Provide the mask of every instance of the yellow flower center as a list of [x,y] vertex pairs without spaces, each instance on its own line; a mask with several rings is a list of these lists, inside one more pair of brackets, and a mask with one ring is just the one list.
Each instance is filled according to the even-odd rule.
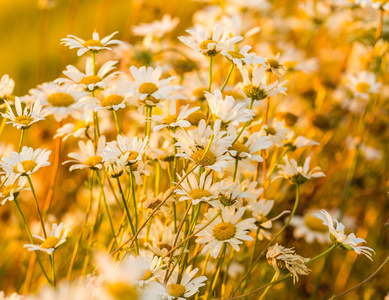
[[237,201],[236,198],[234,199],[231,198],[231,196],[227,197],[226,195],[221,194],[218,196],[218,200],[225,206],[231,206]]
[[208,197],[212,196],[212,193],[206,190],[198,188],[191,190],[189,194],[190,197],[195,200],[200,199],[204,197]]
[[73,97],[70,94],[58,92],[59,93],[54,93],[48,96],[47,100],[52,106],[63,107],[67,107],[74,103],[75,101]]
[[165,249],[169,251],[173,248],[168,244],[166,243],[159,243],[158,242],[157,247],[161,249]]
[[129,155],[127,159],[128,162],[135,160],[136,160],[139,155],[139,153],[135,151],[129,151],[125,153],[129,153]]
[[236,229],[234,225],[228,222],[224,222],[216,225],[213,230],[213,234],[216,239],[220,241],[224,241],[234,237],[235,233],[236,233]]
[[233,146],[228,149],[230,150],[234,150],[238,153],[234,156],[237,157],[239,157],[240,154],[244,152],[246,153],[250,153],[249,150],[249,148],[245,145],[244,144],[239,142],[236,142],[232,145]]
[[101,101],[101,106],[106,107],[116,105],[118,105],[122,103],[124,99],[125,98],[119,95],[110,95],[106,97]]
[[172,123],[176,122],[178,117],[175,115],[170,115],[166,117],[163,120],[164,123],[168,125],[172,124]]
[[208,150],[205,154],[205,149],[200,149],[193,153],[192,158],[196,163],[200,163],[198,164],[203,167],[212,165],[216,162],[216,158],[214,154],[210,151]]
[[253,86],[252,84],[249,84],[243,87],[243,91],[246,95],[248,97],[255,100],[262,100],[266,98],[267,96],[266,92],[264,90],[257,86]]
[[204,120],[206,120],[206,116],[203,112],[199,111],[195,111],[186,118],[192,125],[198,126],[199,122],[203,119]]
[[208,50],[208,46],[210,43],[214,43],[217,44],[217,42],[213,40],[206,40],[202,42],[199,46],[202,50]]
[[142,83],[139,87],[138,91],[143,94],[147,94],[150,95],[157,91],[158,89],[158,88],[154,83],[150,82],[145,82],[147,83]]
[[77,122],[73,128],[72,132],[74,133],[81,129],[85,129],[87,126],[86,122],[84,121],[80,121],[82,122]]
[[319,232],[324,233],[328,232],[328,227],[323,224],[321,220],[314,216],[310,214],[306,214],[304,218],[304,223],[310,230]]
[[104,47],[104,45],[98,40],[91,39],[86,41],[85,41],[83,45],[85,47]]
[[94,167],[102,162],[102,157],[98,156],[93,156],[89,158],[88,158],[85,163],[87,165],[92,168],[93,167]]
[[116,283],[108,284],[107,288],[110,295],[116,300],[131,300],[138,299],[138,293],[136,289],[132,286],[126,283],[122,282],[118,282]]
[[179,284],[171,284],[166,287],[166,291],[169,295],[174,297],[176,298],[180,297],[184,295],[186,291],[185,287]]
[[288,61],[287,62],[283,62],[283,64],[288,70],[292,70],[296,67],[297,63],[298,62]]
[[41,247],[45,249],[55,248],[55,247],[58,243],[60,241],[59,238],[51,236],[47,237],[45,241],[41,244]]
[[367,93],[370,89],[370,85],[367,83],[365,82],[361,82],[356,85],[356,90],[360,93]]
[[273,135],[277,134],[277,132],[275,128],[271,126],[268,126],[265,130],[266,134],[269,135]]
[[90,75],[92,76],[87,76],[81,79],[79,83],[80,84],[90,85],[91,84],[98,84],[96,83],[101,82],[101,78],[99,76],[95,75]]
[[29,172],[33,170],[37,165],[38,164],[34,161],[30,160],[26,160],[21,162],[14,167],[14,171],[17,173],[19,173],[18,168],[19,165],[22,165],[24,172],[21,173],[24,173]]
[[28,116],[19,116],[15,118],[15,122],[22,125],[27,126],[33,121],[33,118],[32,118]]
[[14,184],[9,185],[5,186],[4,187],[2,191],[2,195],[5,197],[10,195],[11,191],[14,186]]
[[150,270],[146,270],[144,274],[141,279],[142,280],[147,280],[151,278],[153,274],[152,273]]
[[245,57],[245,56],[238,52],[234,51],[228,51],[228,55],[229,53],[231,57],[234,58],[241,59]]

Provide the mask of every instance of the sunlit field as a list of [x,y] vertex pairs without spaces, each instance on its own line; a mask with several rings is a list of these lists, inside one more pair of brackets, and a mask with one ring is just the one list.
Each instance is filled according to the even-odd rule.
[[0,55],[0,300],[90,300],[365,299],[389,299],[389,77],[389,2],[373,0],[283,0],[157,1],[1,0]]

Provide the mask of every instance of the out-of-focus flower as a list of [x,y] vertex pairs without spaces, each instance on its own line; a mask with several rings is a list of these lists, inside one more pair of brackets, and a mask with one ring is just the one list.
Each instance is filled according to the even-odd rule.
[[[328,227],[331,240],[338,246],[344,249],[355,251],[358,254],[363,254],[372,261],[372,254],[375,251],[371,248],[366,246],[357,246],[362,243],[367,243],[364,239],[356,237],[354,233],[347,235],[345,233],[345,226],[340,222],[335,219],[333,220],[330,214],[326,210],[321,210],[319,213],[313,214],[318,218],[324,222],[322,223]],[[333,225],[335,221],[336,226]]]
[[109,157],[114,156],[123,158],[126,162],[126,165],[131,165],[137,163],[142,157],[148,145],[149,141],[147,137],[143,139],[135,137],[130,138],[119,135],[117,137],[117,141],[109,142],[104,152],[104,157]]
[[71,229],[63,229],[64,225],[62,222],[59,226],[56,223],[52,224],[52,230],[46,239],[45,238],[38,235],[32,235],[36,238],[44,242],[39,245],[31,244],[25,244],[24,247],[29,249],[27,250],[31,251],[36,251],[38,250],[43,251],[49,254],[50,255],[61,245],[66,242],[66,238],[68,233]]
[[0,99],[6,100],[9,96],[11,96],[14,90],[15,85],[15,81],[11,78],[10,78],[8,74],[6,74],[2,76],[0,83]]
[[30,188],[25,188],[25,186],[27,182],[28,181],[26,177],[14,174],[10,174],[9,176],[1,176],[0,184],[2,185],[2,189],[0,192],[1,205],[3,205],[8,201],[12,201],[18,196],[20,192],[24,190],[28,190]]
[[298,275],[308,275],[311,271],[306,265],[310,258],[305,258],[301,256],[296,254],[294,248],[285,248],[277,243],[273,246],[269,247],[266,256],[267,260],[271,266],[275,269],[276,273],[276,278],[278,279],[280,273],[280,269],[285,269],[285,268],[291,272],[293,276],[293,281],[294,285],[299,280]]
[[239,51],[235,51],[234,52],[233,47],[228,47],[228,41],[226,44],[227,49],[221,52],[222,55],[228,59],[228,60],[239,68],[240,68],[244,65],[259,64],[261,64],[265,66],[266,59],[257,55],[253,52],[249,53],[248,52],[251,48],[252,47],[247,45],[242,47]]
[[119,45],[123,43],[119,40],[112,40],[112,37],[119,32],[115,32],[110,35],[105,37],[100,40],[99,34],[95,31],[92,35],[92,39],[86,40],[86,41],[80,38],[73,35],[69,35],[65,38],[61,39],[62,43],[60,43],[70,47],[70,49],[79,49],[76,54],[81,57],[85,52],[97,53],[105,49],[108,50],[112,49],[106,46],[115,45]]
[[359,97],[366,100],[368,99],[370,94],[373,94],[378,92],[382,85],[382,84],[376,81],[376,78],[374,74],[370,72],[365,71],[361,71],[354,75],[350,74],[347,77],[347,78],[349,82],[348,86],[353,93],[354,93],[355,97]]

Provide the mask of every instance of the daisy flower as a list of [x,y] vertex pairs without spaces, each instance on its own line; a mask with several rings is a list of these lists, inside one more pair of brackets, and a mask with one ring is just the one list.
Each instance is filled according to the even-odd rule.
[[235,99],[231,96],[226,96],[224,100],[222,93],[217,89],[213,94],[205,91],[205,96],[208,102],[209,107],[212,113],[214,119],[220,119],[223,126],[232,125],[237,126],[241,123],[251,120],[255,113],[250,109],[244,108],[246,104],[244,102],[236,103]]
[[[214,129],[213,131],[210,126],[207,126],[205,120],[201,120],[199,124],[198,128],[186,132],[182,130],[172,135],[177,141],[176,146],[178,146],[182,153],[178,153],[177,156],[182,156],[191,160],[203,167],[212,169],[217,172],[221,172],[223,167],[224,168],[228,166],[228,161],[232,158],[226,153],[232,142],[232,138],[224,131],[220,131],[221,120],[215,120]],[[208,151],[205,150],[210,142],[210,146]]]
[[80,38],[73,35],[67,35],[67,38],[61,39],[62,43],[60,43],[70,47],[70,49],[80,49],[77,51],[77,55],[80,56],[89,51],[91,53],[97,53],[105,49],[110,50],[112,49],[106,46],[115,45],[119,45],[123,43],[119,40],[112,40],[112,37],[119,32],[115,32],[110,35],[105,37],[100,40],[99,34],[95,31],[92,35],[92,39],[86,40],[86,41]]
[[288,143],[284,146],[288,146],[293,150],[294,150],[298,148],[303,148],[303,147],[319,145],[321,144],[313,140],[308,139],[303,136],[298,136],[292,143]]
[[125,166],[127,162],[128,154],[117,157],[113,155],[106,155],[106,153],[103,153],[104,157],[104,164],[105,172],[112,178],[116,178],[120,177],[123,173],[125,169]]
[[165,297],[169,300],[185,300],[189,298],[195,294],[199,292],[199,288],[206,285],[207,276],[203,276],[195,277],[199,270],[198,267],[192,270],[192,266],[188,266],[183,274],[182,278],[179,282],[178,277],[178,272],[174,271],[167,284],[165,291]]
[[54,81],[54,83],[61,84],[65,83],[75,88],[81,88],[88,92],[92,92],[96,90],[101,90],[105,89],[108,82],[121,72],[117,71],[107,75],[110,72],[115,69],[115,64],[117,64],[117,61],[109,61],[103,64],[96,75],[94,72],[92,58],[88,57],[86,63],[85,73],[81,72],[75,67],[71,65],[68,65],[66,71],[62,72],[69,78],[59,78]]
[[251,48],[251,46],[246,45],[242,47],[239,51],[234,51],[234,49],[233,45],[229,46],[229,41],[227,41],[226,46],[228,48],[220,53],[233,64],[240,68],[244,65],[250,65],[256,63],[256,64],[260,64],[264,66],[266,65],[266,59],[257,55],[253,52],[249,53],[248,52]]
[[376,77],[373,73],[367,71],[363,71],[354,75],[350,74],[347,77],[347,78],[349,82],[348,86],[353,93],[354,93],[355,97],[359,97],[365,100],[367,100],[368,99],[370,94],[373,94],[378,92],[382,85],[381,83],[377,82]]
[[189,109],[189,105],[182,107],[177,116],[177,110],[176,101],[172,100],[170,103],[168,112],[162,111],[162,115],[153,115],[151,120],[155,122],[160,125],[154,126],[153,131],[157,131],[166,128],[174,132],[178,128],[183,128],[190,127],[191,123],[187,119],[191,114],[199,110],[201,107],[196,107]]
[[230,31],[223,29],[220,24],[217,24],[213,31],[211,35],[203,27],[199,26],[193,29],[186,30],[192,37],[180,36],[179,39],[180,41],[194,50],[206,56],[211,57],[215,56],[223,50],[227,41],[229,46],[230,47],[243,39],[243,36],[230,37]]
[[294,136],[294,132],[285,126],[285,121],[280,121],[275,118],[276,119],[273,119],[271,123],[266,124],[262,124],[262,119],[259,123],[253,124],[249,127],[249,132],[254,132],[258,131],[257,127],[259,127],[259,131],[261,136],[268,136],[271,142],[272,141],[276,146],[280,147],[282,146]]
[[102,154],[106,145],[106,141],[105,136],[100,136],[98,141],[96,150],[91,140],[89,140],[85,143],[84,141],[80,140],[78,144],[79,146],[80,152],[73,152],[68,154],[69,157],[74,159],[63,162],[63,164],[72,163],[76,163],[69,168],[70,172],[74,170],[79,169],[89,168],[93,170],[98,170],[102,168],[102,164],[103,160]]
[[[213,179],[204,172],[201,175],[199,181],[196,175],[192,173],[187,176],[182,182],[179,187],[175,192],[180,195],[179,201],[183,201],[188,200],[192,201],[192,204],[195,205],[201,202],[208,202],[213,199],[217,198],[216,192],[217,190],[215,184],[212,184]],[[178,179],[181,180],[181,176],[177,175]],[[185,173],[182,175],[185,176]]]
[[[340,222],[335,219],[333,220],[330,214],[326,210],[322,210],[318,213],[316,213],[313,215],[322,220],[324,225],[328,227],[330,237],[333,243],[340,247],[344,249],[351,250],[355,251],[358,254],[363,254],[372,261],[372,254],[375,251],[371,248],[366,246],[357,246],[362,243],[367,243],[364,239],[356,237],[354,233],[347,235],[345,233],[345,226]],[[334,223],[336,224],[334,227]]]
[[59,122],[64,119],[70,115],[76,117],[79,112],[79,106],[78,101],[83,97],[89,95],[84,91],[75,90],[72,86],[66,85],[59,85],[51,82],[39,85],[38,88],[30,90],[30,93],[38,99],[40,100],[40,104],[45,108],[47,115],[53,115],[56,121]]
[[42,167],[48,166],[51,164],[48,160],[51,151],[44,149],[43,150],[39,148],[35,150],[32,148],[24,146],[19,154],[14,151],[10,153],[6,156],[1,159],[0,163],[0,167],[5,171],[0,173],[1,174],[9,174],[30,175],[34,173]]
[[311,259],[305,258],[301,256],[296,254],[294,248],[285,248],[277,243],[273,246],[269,247],[266,256],[268,263],[273,267],[276,272],[276,279],[278,279],[280,273],[280,269],[285,269],[285,268],[291,272],[293,277],[293,284],[299,281],[298,275],[308,275],[311,271],[305,264]]
[[[249,218],[239,222],[245,211],[243,207],[235,211],[235,208],[226,207],[222,208],[221,216],[219,216],[208,226],[197,234],[198,237],[195,243],[206,244],[202,251],[203,254],[209,251],[212,257],[217,258],[224,243],[228,243],[237,251],[241,250],[239,246],[244,241],[253,241],[252,237],[248,235],[250,229],[256,229],[255,219]],[[213,219],[218,212],[214,209],[209,209],[205,216],[203,223],[206,223]],[[196,224],[196,230],[200,229],[205,224]]]
[[68,233],[71,229],[63,229],[64,225],[62,222],[59,226],[56,223],[52,224],[52,230],[46,239],[45,238],[38,235],[32,235],[36,238],[44,242],[39,245],[31,244],[25,244],[24,247],[29,249],[27,250],[29,251],[36,251],[38,250],[43,251],[49,254],[50,255],[61,245],[66,242],[66,238]]
[[88,112],[89,111],[85,111],[81,115],[77,122],[67,123],[58,129],[56,134],[53,138],[62,137],[63,141],[67,140],[70,136],[81,139],[86,137],[90,139],[94,137],[94,130],[93,115]]
[[[166,255],[173,247],[174,242],[175,238],[174,224],[172,222],[169,224],[165,224],[159,219],[155,218],[153,222],[153,226],[151,226],[149,236],[148,243],[144,244],[148,247],[158,256],[162,257]],[[173,254],[179,254],[180,250],[178,248]],[[182,231],[178,238],[179,241],[182,237]]]
[[325,177],[325,174],[321,171],[320,167],[316,167],[309,171],[309,166],[311,158],[307,157],[303,166],[298,166],[296,160],[292,159],[289,161],[288,157],[286,154],[284,158],[285,165],[276,164],[281,169],[278,176],[273,179],[274,180],[278,178],[284,178],[289,180],[295,184],[303,184],[308,180],[312,178]]
[[211,205],[218,209],[219,208],[229,207],[230,206],[241,207],[243,203],[243,199],[252,198],[252,194],[248,191],[240,191],[240,186],[239,182],[235,181],[236,182],[230,182],[226,179],[225,179],[215,184],[216,194],[217,199],[210,202]]
[[13,93],[15,85],[15,81],[11,78],[10,78],[8,74],[6,74],[2,76],[0,83],[0,99],[7,100],[9,97]]
[[238,87],[242,88],[245,95],[249,98],[253,100],[262,100],[270,96],[275,95],[279,93],[286,94],[285,92],[287,88],[283,86],[288,82],[286,80],[278,84],[278,80],[268,85],[266,82],[267,81],[266,74],[266,67],[262,66],[255,66],[252,71],[251,81],[247,69],[243,67],[239,69],[242,75],[243,79],[243,83],[238,84]]
[[30,108],[26,107],[23,111],[22,107],[21,102],[19,97],[15,97],[15,103],[16,113],[15,115],[10,105],[6,100],[5,104],[7,107],[7,113],[0,113],[3,117],[8,119],[7,124],[11,124],[18,129],[23,129],[23,130],[27,129],[34,123],[44,119],[45,113],[42,108],[38,99]]
[[21,177],[20,175],[12,174],[8,175],[10,176],[2,176],[0,182],[2,186],[2,190],[0,192],[1,205],[3,205],[8,201],[12,201],[18,196],[21,191],[25,190],[29,190],[29,188],[24,188],[27,183],[27,180],[28,181],[26,177]]
[[119,135],[117,137],[117,141],[109,142],[103,154],[108,157],[111,156],[121,157],[125,156],[126,165],[131,165],[136,163],[141,160],[144,153],[148,145],[149,141],[147,137],[143,139],[135,137],[130,138]]
[[134,66],[130,66],[130,71],[135,80],[133,87],[132,86],[133,94],[132,99],[138,101],[138,104],[141,104],[151,106],[155,106],[162,100],[169,98],[171,98],[171,94],[180,88],[180,87],[168,84],[175,78],[171,77],[164,79],[160,80],[162,73],[162,68],[158,67],[154,69],[151,67],[142,67],[138,69]]
[[130,97],[130,86],[131,86],[126,78],[122,77],[117,83],[110,87],[102,91],[103,99],[101,100],[95,97],[90,97],[88,96],[81,99],[80,104],[84,105],[89,109],[96,111],[101,110],[114,110],[116,111],[120,109],[124,109],[126,107],[126,103]]

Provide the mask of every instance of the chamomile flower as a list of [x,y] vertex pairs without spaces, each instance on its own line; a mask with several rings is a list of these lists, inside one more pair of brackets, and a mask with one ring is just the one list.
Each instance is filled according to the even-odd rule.
[[110,35],[105,37],[100,40],[99,34],[95,31],[92,35],[92,39],[86,40],[86,41],[80,38],[73,35],[67,35],[67,38],[63,38],[60,43],[70,47],[70,49],[79,49],[76,54],[81,57],[85,52],[97,53],[103,50],[110,50],[112,49],[106,46],[115,45],[119,45],[123,43],[119,40],[112,40],[112,37],[119,32],[115,32]]
[[1,176],[1,178],[0,182],[2,186],[2,189],[0,189],[0,195],[1,205],[3,205],[8,201],[12,201],[18,196],[20,192],[24,190],[28,190],[30,188],[24,188],[27,183],[27,180],[28,181],[26,177],[14,174],[10,174],[9,176]]
[[215,28],[210,35],[204,27],[198,26],[193,29],[186,30],[192,37],[180,36],[179,39],[180,41],[188,46],[194,50],[206,56],[211,57],[215,56],[221,52],[224,48],[227,41],[228,41],[230,47],[243,39],[244,38],[240,36],[230,37],[230,32],[222,28],[220,24],[216,24]]
[[123,173],[125,169],[125,167],[127,163],[128,153],[119,157],[112,155],[106,155],[106,152],[103,153],[104,159],[104,168],[106,173],[112,178],[116,178],[120,177]]
[[199,270],[198,267],[192,270],[192,266],[188,266],[185,270],[182,277],[180,281],[178,279],[178,272],[174,271],[167,284],[164,294],[167,300],[185,300],[189,298],[195,294],[199,292],[199,288],[206,285],[205,281],[207,280],[207,276],[201,276],[195,277]]
[[87,111],[83,113],[77,121],[71,123],[67,123],[58,129],[56,134],[53,138],[62,137],[63,142],[64,141],[68,139],[68,138],[72,136],[76,138],[80,138],[81,139],[86,137],[91,138],[95,137],[94,136],[94,132],[93,115]]
[[209,107],[212,113],[214,119],[220,119],[223,126],[232,125],[237,126],[241,123],[251,120],[255,113],[251,110],[243,107],[247,105],[243,102],[239,103],[238,104],[232,96],[227,96],[223,100],[223,96],[220,90],[216,90],[213,94],[205,91],[205,96],[208,102]]
[[[199,181],[197,176],[192,173],[187,176],[182,182],[176,192],[177,195],[181,195],[179,201],[191,200],[194,206],[200,202],[209,202],[209,201],[217,198],[216,190],[216,185],[212,183],[213,179],[204,172],[201,175]],[[181,180],[181,176],[177,175],[179,180]],[[182,175],[185,176],[185,173]]]
[[139,105],[155,106],[161,101],[171,97],[174,92],[181,88],[180,87],[168,84],[175,78],[171,77],[164,79],[160,80],[162,73],[162,68],[158,67],[154,69],[151,67],[142,67],[138,69],[134,66],[130,66],[130,71],[135,80],[133,87],[132,85],[133,94],[132,99],[138,102]]
[[6,100],[10,96],[11,96],[14,90],[15,85],[15,81],[11,78],[10,78],[8,74],[6,74],[2,76],[0,83],[0,99]]
[[0,167],[5,171],[0,173],[1,174],[9,174],[30,175],[36,172],[42,167],[48,166],[51,164],[48,160],[51,151],[44,149],[43,150],[39,148],[35,150],[32,148],[24,146],[19,154],[14,151],[10,153],[6,156],[1,159],[0,163]]
[[[230,244],[236,251],[240,250],[239,245],[243,243],[243,241],[253,241],[252,237],[248,235],[250,229],[256,229],[255,219],[249,218],[239,222],[245,211],[245,208],[241,208],[236,211],[234,207],[224,207],[222,210],[221,215],[216,218],[211,224],[197,234],[198,237],[195,243],[206,244],[202,251],[203,254],[209,251],[212,257],[217,258],[224,243]],[[217,210],[213,209],[209,209],[205,216],[205,220],[202,222],[206,223],[213,219],[217,213]],[[196,230],[204,226],[204,224],[197,224]]]
[[289,270],[292,274],[293,278],[293,284],[299,281],[298,275],[308,275],[311,271],[306,265],[310,258],[305,258],[301,256],[296,254],[295,248],[287,248],[280,245],[277,243],[273,246],[269,247],[266,256],[268,263],[275,269],[276,273],[276,279],[278,279],[280,273],[280,269],[285,269]]
[[75,88],[81,88],[87,92],[91,92],[99,89],[102,90],[106,88],[108,82],[116,76],[122,72],[117,71],[107,75],[110,72],[115,69],[115,65],[117,64],[117,61],[109,61],[103,64],[96,75],[94,72],[92,58],[88,57],[86,63],[85,73],[81,72],[75,67],[71,65],[68,65],[66,71],[62,72],[69,78],[57,78],[54,82],[58,84],[62,84],[64,83]]
[[301,148],[309,146],[314,146],[319,145],[321,144],[313,140],[305,138],[304,136],[299,136],[289,145],[290,144],[286,144],[293,149],[297,148]]
[[177,115],[177,109],[176,102],[172,100],[170,103],[168,112],[162,111],[162,115],[153,115],[152,120],[160,125],[154,126],[153,131],[157,131],[166,128],[174,132],[178,128],[186,128],[191,126],[191,123],[187,119],[191,114],[199,110],[201,107],[196,107],[189,109],[189,104],[181,108]]
[[242,47],[239,51],[234,51],[234,47],[228,46],[229,42],[227,40],[226,45],[227,49],[221,52],[221,54],[233,64],[240,68],[244,65],[259,64],[265,66],[266,60],[265,58],[259,56],[252,52],[250,53],[247,52],[251,49],[251,46],[246,45]]
[[59,85],[51,82],[39,85],[38,88],[30,90],[30,93],[38,99],[40,100],[40,104],[45,108],[47,115],[53,115],[56,121],[60,121],[64,119],[70,115],[76,117],[80,110],[78,102],[80,99],[89,94],[84,91],[75,90],[74,88],[68,85]]
[[26,105],[23,111],[22,107],[21,102],[19,97],[15,97],[15,103],[16,113],[15,115],[10,105],[6,100],[5,103],[7,107],[7,113],[0,113],[4,118],[8,119],[7,124],[11,124],[18,129],[28,129],[32,124],[45,119],[45,113],[42,108],[38,99],[29,109]]
[[112,156],[121,157],[125,156],[126,161],[126,165],[131,165],[137,163],[142,157],[148,145],[149,141],[147,137],[143,139],[135,137],[130,138],[119,135],[117,137],[117,141],[109,142],[104,152],[105,156]]
[[6,297],[3,291],[1,291],[0,294],[0,300],[22,300],[24,299],[23,295],[20,295],[16,293],[11,294],[11,295]]
[[280,121],[275,118],[276,119],[273,119],[271,123],[265,124],[261,121],[260,122],[249,127],[249,131],[253,132],[257,131],[258,126],[259,127],[259,131],[261,136],[268,136],[269,138],[276,146],[281,147],[291,139],[293,138],[294,134],[294,132],[290,129],[285,126],[285,121]]
[[364,239],[356,237],[354,233],[347,235],[345,233],[345,226],[340,222],[335,219],[332,219],[331,215],[325,210],[322,210],[318,213],[316,213],[313,215],[322,220],[324,225],[328,227],[330,237],[333,243],[340,247],[344,249],[351,250],[355,251],[358,254],[363,254],[372,261],[372,254],[375,251],[371,248],[366,246],[357,246],[362,243],[367,243]]
[[252,198],[252,194],[248,191],[241,191],[239,182],[235,181],[236,182],[231,182],[225,179],[215,184],[216,194],[217,199],[210,202],[215,208],[222,208],[232,206],[237,207],[241,207],[243,203],[243,199]]
[[348,85],[351,91],[354,93],[355,97],[359,97],[366,100],[368,99],[370,94],[373,94],[378,92],[382,85],[382,84],[376,81],[376,78],[374,74],[370,72],[364,71],[363,71],[354,75],[350,74],[347,77],[349,83]]
[[287,88],[283,86],[287,83],[287,80],[283,81],[279,84],[278,80],[270,84],[266,84],[266,67],[262,66],[255,66],[252,71],[252,75],[250,80],[248,70],[244,67],[239,69],[242,75],[243,79],[243,83],[238,84],[238,87],[242,88],[247,97],[253,100],[262,100],[270,96],[273,96],[279,93],[285,94]]
[[[212,169],[217,172],[221,172],[223,167],[224,168],[228,166],[228,161],[232,158],[226,154],[227,150],[232,144],[232,138],[224,131],[220,131],[221,121],[216,119],[214,126],[214,130],[212,130],[210,126],[207,126],[205,121],[201,119],[198,128],[186,132],[182,130],[172,135],[176,138],[177,141],[176,146],[178,146],[182,153],[178,153],[177,156],[182,156],[191,160],[203,167]],[[206,151],[209,143],[210,145],[208,151]]]
[[72,165],[69,169],[71,171],[79,169],[89,168],[93,170],[98,170],[102,168],[102,164],[103,160],[102,154],[106,145],[106,141],[105,136],[100,136],[97,146],[96,150],[91,140],[89,140],[85,143],[84,141],[80,140],[78,144],[79,146],[80,152],[73,152],[68,154],[69,157],[74,159],[63,162],[63,164],[72,163],[77,163]]
[[45,238],[38,235],[32,235],[43,242],[39,245],[31,244],[25,244],[24,247],[29,249],[27,250],[29,251],[37,251],[37,250],[46,252],[50,255],[61,245],[66,242],[66,238],[70,229],[63,229],[64,225],[62,222],[59,226],[56,223],[52,224],[52,230],[46,239]]
[[309,166],[311,158],[307,157],[303,166],[298,166],[296,160],[292,159],[289,161],[287,154],[284,158],[285,165],[276,165],[281,169],[278,176],[272,180],[279,178],[284,178],[289,180],[295,184],[303,184],[308,180],[312,178],[325,177],[325,174],[321,171],[320,167],[316,167],[309,171]]

